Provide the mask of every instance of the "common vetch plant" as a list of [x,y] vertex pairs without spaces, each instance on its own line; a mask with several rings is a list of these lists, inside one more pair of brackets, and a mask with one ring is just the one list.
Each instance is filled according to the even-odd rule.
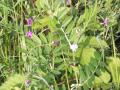
[[100,89],[104,90],[111,89],[120,90],[120,67],[119,52],[120,54],[119,45],[119,29],[120,21],[119,23],[120,11],[119,6],[120,0],[59,0],[1,0],[0,3],[0,86],[0,90],[62,90],[79,90]]

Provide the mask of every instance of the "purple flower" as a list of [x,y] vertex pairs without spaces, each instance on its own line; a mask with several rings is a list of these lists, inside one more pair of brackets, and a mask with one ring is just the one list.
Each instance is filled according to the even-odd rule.
[[29,80],[25,80],[25,85],[28,86],[30,85],[31,81]]
[[71,0],[66,0],[66,4],[68,5],[71,5]]
[[77,48],[78,50],[78,45],[76,44],[72,44],[71,46],[70,44],[70,49],[74,52],[76,52]]
[[108,21],[109,23],[108,18],[105,18],[101,24],[105,26],[106,28],[108,25]]
[[30,38],[32,37],[32,33],[33,32],[29,31],[27,33],[26,31],[26,36]]
[[32,25],[33,21],[33,19],[32,18],[28,18],[27,21],[27,25],[30,26]]

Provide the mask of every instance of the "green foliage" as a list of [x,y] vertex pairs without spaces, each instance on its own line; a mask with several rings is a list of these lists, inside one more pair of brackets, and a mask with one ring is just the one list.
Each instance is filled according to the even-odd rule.
[[96,86],[101,84],[101,86],[104,82],[104,84],[108,84],[110,80],[110,74],[106,71],[101,71],[101,73],[99,77],[97,75],[95,78],[94,82]]
[[1,87],[0,85],[0,90],[17,90],[14,88],[19,88],[20,89],[23,85],[25,81],[25,79],[24,75],[16,74],[12,76],[7,79],[2,85]]
[[[0,3],[0,64],[0,85],[1,83],[0,90],[20,90],[24,89],[35,90],[73,90],[73,88],[76,90],[83,90],[96,89],[100,88],[104,90],[111,89],[119,90],[120,84],[120,61],[119,52],[120,54],[119,47],[119,36],[118,38],[119,32],[119,0],[71,0],[70,6],[69,4],[68,6],[66,0],[5,0],[1,0]],[[24,86],[25,76],[31,80],[28,86]],[[27,18],[31,18],[33,21],[31,26],[26,25]],[[26,33],[28,31],[32,32],[32,36],[28,37]],[[108,20],[107,25],[101,23],[107,18]],[[13,74],[17,72],[19,74]]]
[[[88,65],[91,61],[92,60],[98,60],[96,61],[100,60],[100,55],[96,52],[94,48],[86,48],[82,49],[82,50],[80,58],[81,56],[81,64],[84,65]],[[87,51],[87,56],[86,54]]]
[[112,81],[117,84],[119,85],[120,83],[120,59],[119,58],[111,57],[107,59],[108,61],[108,67],[111,73],[112,77]]

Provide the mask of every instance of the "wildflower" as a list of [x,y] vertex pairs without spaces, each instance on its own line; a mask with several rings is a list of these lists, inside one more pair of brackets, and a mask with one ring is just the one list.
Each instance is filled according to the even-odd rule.
[[70,48],[73,52],[77,52],[76,51],[78,47],[78,45],[76,44],[72,44],[71,46],[70,44]]
[[61,41],[56,40],[52,42],[53,46],[59,46],[60,42]]
[[33,22],[32,18],[28,18],[27,21],[27,25],[30,26],[31,26]]
[[108,25],[108,18],[105,18],[101,24],[105,26],[106,28]]
[[25,85],[28,86],[30,85],[31,81],[29,80],[25,80]]
[[66,4],[68,5],[71,5],[71,0],[66,0]]
[[29,31],[27,33],[26,31],[26,36],[30,38],[32,37],[32,33],[33,32]]

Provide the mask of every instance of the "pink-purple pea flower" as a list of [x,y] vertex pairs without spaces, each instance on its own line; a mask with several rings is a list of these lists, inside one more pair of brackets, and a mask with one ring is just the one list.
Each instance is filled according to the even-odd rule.
[[33,19],[32,18],[28,18],[27,21],[27,25],[30,26],[32,25],[33,21]]
[[27,33],[26,31],[26,36],[30,38],[32,38],[32,33],[33,32],[29,31]]
[[66,0],[66,4],[68,5],[71,5],[71,0]]
[[107,27],[109,22],[108,18],[105,18],[101,24],[106,27]]
[[28,86],[30,85],[31,81],[29,80],[25,80],[25,85]]

